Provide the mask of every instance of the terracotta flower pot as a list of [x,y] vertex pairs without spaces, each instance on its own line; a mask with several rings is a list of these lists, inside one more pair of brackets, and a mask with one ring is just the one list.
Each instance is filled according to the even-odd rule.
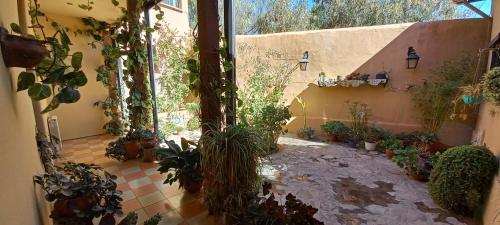
[[154,158],[153,153],[153,149],[155,148],[144,148],[143,151],[143,161],[146,162],[153,162]]
[[179,181],[182,183],[183,187],[187,192],[192,194],[197,193],[201,190],[202,186],[202,181],[196,181],[198,182],[190,181]]
[[414,172],[408,172],[408,175],[414,179],[418,181],[424,182],[428,181],[428,177],[420,175]]
[[60,218],[75,217],[76,215],[73,209],[77,209],[83,212],[90,211],[97,201],[97,197],[94,195],[88,195],[86,196],[68,199],[63,199],[55,201],[54,206],[54,208],[51,213],[50,217],[55,219]]
[[434,154],[438,152],[442,148],[442,144],[438,142],[433,142],[429,143],[426,143],[425,146],[425,150],[430,153]]
[[37,40],[14,35],[10,35],[6,29],[0,27],[0,39],[1,49],[4,61],[7,67],[13,67],[32,68],[38,65],[45,57],[49,53],[41,41]]
[[393,150],[391,149],[386,149],[386,153],[385,151],[386,157],[388,159],[392,159],[395,154]]
[[338,136],[335,134],[330,134],[329,137],[330,137],[330,141],[333,142],[338,142]]
[[154,148],[156,146],[157,142],[155,138],[150,138],[152,139],[141,139],[140,141],[141,147],[146,149],[147,148]]
[[123,144],[124,148],[126,151],[126,155],[127,159],[136,159],[138,156],[140,149],[140,144],[136,141],[128,141]]

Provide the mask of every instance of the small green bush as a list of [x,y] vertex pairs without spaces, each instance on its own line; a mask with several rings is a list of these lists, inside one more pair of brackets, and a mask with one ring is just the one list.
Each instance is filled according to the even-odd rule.
[[496,158],[486,147],[480,146],[465,145],[451,148],[441,154],[431,174],[429,185],[430,193],[434,201],[440,206],[451,210],[457,213],[471,216],[481,208],[488,195],[493,179],[498,170],[498,162]]
[[346,125],[339,121],[328,121],[328,122],[320,126],[323,131],[328,134],[333,134],[344,137],[343,136],[347,135],[349,129]]

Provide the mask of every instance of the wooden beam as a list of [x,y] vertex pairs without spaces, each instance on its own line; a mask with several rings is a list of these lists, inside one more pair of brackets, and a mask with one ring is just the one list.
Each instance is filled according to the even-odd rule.
[[198,22],[198,33],[200,68],[200,77],[201,83],[200,92],[201,114],[202,130],[203,134],[212,129],[220,129],[222,120],[220,92],[222,88],[219,47],[219,38],[220,40],[219,28],[218,0],[197,0]]

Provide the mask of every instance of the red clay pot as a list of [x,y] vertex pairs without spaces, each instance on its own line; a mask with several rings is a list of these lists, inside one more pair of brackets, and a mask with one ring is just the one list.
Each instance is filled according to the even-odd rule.
[[424,182],[428,181],[428,177],[423,176],[415,173],[413,172],[408,172],[408,175],[414,179],[418,181]]
[[0,28],[0,39],[1,49],[4,61],[7,67],[13,67],[32,68],[38,65],[45,57],[49,53],[41,41],[29,38],[8,34],[7,30],[3,28]]
[[136,159],[138,156],[140,149],[140,144],[136,141],[128,141],[123,144],[123,145],[126,151],[126,155],[127,159]]
[[186,181],[182,182],[183,186],[184,189],[189,193],[193,194],[197,193],[201,190],[202,186],[202,181],[196,182],[191,182],[193,181],[185,182]]
[[391,149],[386,149],[386,150],[385,154],[387,159],[392,159],[395,154],[393,150]]
[[143,151],[143,161],[146,162],[153,162],[154,160],[153,152],[153,148],[144,148]]
[[68,199],[64,199],[58,200],[54,203],[54,208],[51,213],[50,217],[55,219],[60,218],[75,217],[76,215],[73,210],[73,208],[75,208],[81,211],[90,211],[97,201],[97,199],[95,195],[88,195],[86,196]]
[[330,141],[333,142],[338,142],[338,136],[335,134],[330,134],[329,137],[330,137]]
[[152,139],[141,139],[140,142],[142,148],[154,148],[156,146],[157,142],[155,138],[150,138]]

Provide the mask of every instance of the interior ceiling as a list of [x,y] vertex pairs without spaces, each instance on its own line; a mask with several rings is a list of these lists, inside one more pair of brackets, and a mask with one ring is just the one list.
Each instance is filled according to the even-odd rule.
[[[42,11],[48,14],[52,14],[66,16],[77,17],[81,18],[86,17],[92,17],[96,19],[105,21],[110,22],[115,20],[122,15],[120,8],[113,5],[110,0],[89,0],[94,2],[93,6],[92,4],[93,9],[89,11],[81,9],[78,5],[82,4],[87,6],[88,0],[38,0]],[[126,0],[117,0],[120,2],[119,6],[126,7]]]

